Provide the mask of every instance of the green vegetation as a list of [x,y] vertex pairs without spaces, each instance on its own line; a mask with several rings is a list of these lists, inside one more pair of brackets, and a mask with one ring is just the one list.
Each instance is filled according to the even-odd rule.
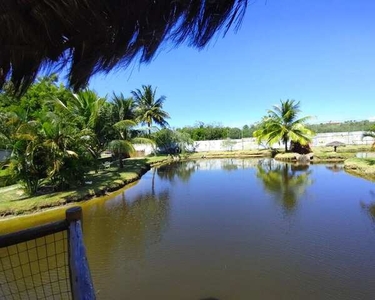
[[313,131],[317,133],[342,132],[365,131],[371,127],[375,125],[375,122],[372,122],[368,120],[354,121],[356,120],[349,120],[351,121],[339,122],[332,122],[316,124],[307,124],[308,127]]
[[350,158],[345,161],[344,166],[345,170],[349,172],[360,176],[375,181],[375,158]]
[[[372,125],[372,126],[366,129],[368,131],[364,133],[363,136],[364,137],[370,137],[375,139],[375,124]],[[372,145],[372,148],[375,148],[375,141]]]
[[160,98],[156,99],[156,89],[153,91],[151,85],[142,85],[142,91],[138,89],[132,92],[133,97],[136,105],[137,105],[137,121],[143,124],[147,125],[149,136],[151,133],[151,127],[152,123],[156,123],[158,125],[165,128],[168,124],[166,119],[170,117],[168,113],[161,108],[163,108],[163,104],[166,98],[165,96],[161,96]]
[[282,142],[285,147],[285,152],[288,152],[288,144],[290,140],[304,145],[311,141],[313,132],[307,128],[306,128],[304,124],[310,117],[297,118],[300,111],[299,106],[299,102],[295,102],[295,100],[287,100],[285,101],[280,101],[282,106],[274,106],[274,110],[268,110],[268,115],[263,118],[260,125],[260,129],[255,131],[253,136],[257,138],[259,144],[265,141],[268,145],[272,146],[272,144]]
[[[187,126],[176,129],[181,132],[188,133],[194,141],[209,140],[222,140],[227,138],[234,139],[249,138],[253,137],[253,133],[257,130],[261,128],[261,123],[257,123],[243,126],[243,128],[223,126],[219,124],[206,124],[202,122],[199,122],[193,126]],[[371,122],[367,120],[362,121],[348,121],[337,123],[328,123],[312,124],[306,123],[305,126],[315,133],[342,132],[365,131],[375,125],[375,122]]]
[[180,132],[176,131],[166,128],[158,131],[154,134],[155,142],[158,148],[160,153],[169,154],[185,153],[189,151],[189,147],[193,146],[193,141],[188,133]]
[[222,147],[227,149],[227,151],[232,151],[234,146],[238,143],[237,142],[233,140],[232,140],[229,138],[228,138],[222,142]]
[[[134,143],[149,143],[162,154],[183,154],[185,158],[258,157],[272,156],[271,150],[232,151],[236,143],[235,139],[254,135],[260,143],[264,141],[270,145],[279,142],[284,143],[286,152],[288,143],[292,141],[304,144],[309,142],[313,133],[303,125],[310,117],[299,118],[299,103],[292,100],[281,101],[281,106],[275,106],[259,124],[250,126],[245,125],[242,129],[200,123],[194,127],[187,127],[177,130],[166,128],[169,115],[163,108],[166,96],[156,97],[156,90],[149,85],[131,92],[132,97],[126,97],[122,94],[113,94],[110,100],[98,96],[93,90],[85,89],[75,93],[58,82],[58,77],[54,75],[38,79],[21,97],[15,96],[12,83],[7,83],[6,87],[0,94],[0,149],[11,150],[11,156],[0,165],[0,187],[18,183],[0,190],[3,197],[0,203],[0,214],[15,214],[80,200],[117,189],[136,179],[155,161],[164,161],[166,157],[159,157],[135,160],[129,159],[135,152]],[[345,147],[336,152],[326,148],[314,149],[314,161],[340,161],[353,157],[358,148]],[[224,139],[222,145],[227,151],[190,154],[194,139]],[[294,153],[278,154],[277,159],[295,160]],[[374,129],[370,129],[364,136],[373,136]],[[368,151],[369,147],[363,147],[363,151]],[[106,151],[107,157],[102,157]]]
[[[74,188],[78,189],[85,185],[87,174],[93,171],[97,173],[102,164],[101,156],[104,151],[110,149],[118,160],[120,168],[123,168],[122,158],[130,157],[134,152],[133,143],[154,143],[154,137],[150,132],[152,121],[163,127],[168,123],[164,120],[170,116],[162,109],[165,95],[156,100],[156,91],[150,86],[143,86],[143,93],[139,90],[132,93],[136,100],[119,95],[113,95],[112,102],[100,97],[93,91],[87,89],[74,93],[62,85],[57,85],[57,76],[53,76],[41,78],[21,97],[14,97],[12,84],[8,83],[7,87],[0,95],[0,148],[9,150],[13,153],[8,160],[1,164],[7,167],[7,172],[13,182],[19,182],[27,195],[36,195],[46,189],[51,189],[55,191],[65,191]],[[136,126],[144,123],[148,125],[148,132]],[[10,182],[7,177],[6,182],[2,186]]]
[[86,174],[85,180],[88,184],[57,192],[50,191],[34,196],[28,196],[23,189],[21,185],[16,185],[0,188],[1,197],[0,200],[0,216],[11,215],[16,215],[28,212],[36,211],[44,208],[48,208],[82,200],[106,194],[108,192],[116,190],[131,182],[138,180],[143,173],[148,170],[151,165],[167,161],[169,159],[165,156],[159,156],[141,159],[129,159],[125,160],[123,169],[118,168],[116,164],[105,170],[101,170],[97,173],[92,171]]
[[206,152],[192,153],[184,157],[191,159],[207,158],[228,158],[255,157],[271,157],[272,154],[270,150],[266,149],[262,150],[252,150],[228,151],[214,151]]

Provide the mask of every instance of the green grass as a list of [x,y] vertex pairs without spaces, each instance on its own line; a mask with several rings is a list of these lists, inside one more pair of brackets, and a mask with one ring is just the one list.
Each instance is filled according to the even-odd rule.
[[194,159],[205,158],[226,158],[247,157],[270,157],[271,155],[271,151],[266,149],[267,150],[250,150],[228,151],[218,151],[200,152],[196,153],[186,154],[186,158]]
[[344,167],[346,171],[355,175],[369,179],[373,181],[375,181],[375,158],[351,158],[347,160],[346,160],[344,164]]
[[316,161],[345,161],[346,159],[355,157],[355,152],[343,152],[323,151],[318,151],[314,150],[314,156],[313,160]]
[[275,159],[278,160],[287,161],[291,161],[296,160],[296,156],[300,155],[296,153],[278,153],[277,155],[276,153]]
[[[375,149],[370,146],[372,145],[348,145],[344,147],[337,147],[337,153],[351,153],[364,152],[368,152],[375,151]],[[334,148],[332,147],[313,147],[313,152],[334,152]]]
[[119,169],[116,165],[106,170],[102,170],[98,173],[90,172],[86,177],[86,182],[92,183],[71,190],[60,192],[55,192],[29,197],[24,194],[21,185],[16,185],[0,188],[0,215],[17,215],[40,210],[46,208],[62,205],[73,202],[89,199],[95,196],[100,196],[120,188],[131,182],[138,180],[142,174],[148,170],[151,165],[161,163],[169,159],[165,156],[157,156],[144,158],[128,159],[124,161],[124,169]]

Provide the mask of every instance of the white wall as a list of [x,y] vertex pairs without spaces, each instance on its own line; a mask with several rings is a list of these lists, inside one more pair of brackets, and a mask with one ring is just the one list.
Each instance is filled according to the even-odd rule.
[[[349,132],[327,133],[320,133],[315,136],[311,144],[312,147],[320,146],[324,146],[329,143],[333,141],[337,141],[345,143],[347,145],[369,145],[374,142],[374,138],[367,137],[362,139],[363,131],[358,131],[354,132]],[[223,147],[223,140],[214,140],[210,141],[198,141],[194,143],[194,147],[196,152],[214,151],[225,151],[230,149]],[[251,150],[264,149],[264,146],[258,145],[255,138],[246,138],[242,139],[231,140],[236,143],[233,145],[232,150]],[[135,145],[136,150],[144,150],[146,155],[152,153],[152,147],[149,145],[141,144],[139,145]],[[283,144],[274,144],[272,148],[283,148]]]

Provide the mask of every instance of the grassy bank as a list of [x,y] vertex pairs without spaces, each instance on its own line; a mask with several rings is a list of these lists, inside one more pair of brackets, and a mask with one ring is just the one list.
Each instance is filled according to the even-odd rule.
[[[310,161],[313,162],[317,163],[334,162],[343,162],[347,159],[350,158],[355,157],[355,153],[346,153],[328,152],[330,151],[324,152],[317,152],[313,151],[315,152],[309,154],[310,158],[311,157]],[[277,160],[284,161],[288,161],[292,162],[297,161],[300,154],[296,153],[280,153],[275,156],[276,161]]]
[[[369,145],[357,145],[359,146],[352,145],[344,147],[339,147],[336,152],[333,151],[333,147],[315,147],[311,150],[313,151],[312,155],[312,162],[318,163],[335,162],[343,162],[348,159],[355,158],[357,152],[370,152],[375,150]],[[278,153],[275,157],[275,159],[283,161],[296,161],[299,154],[295,153]]]
[[186,155],[186,158],[192,159],[207,158],[242,158],[271,157],[271,150],[266,149],[264,150],[251,150],[229,151],[215,151],[199,152]]
[[95,196],[100,196],[112,191],[116,190],[128,184],[137,180],[153,165],[164,162],[169,159],[165,156],[152,157],[139,159],[128,159],[124,161],[124,168],[120,169],[116,166],[103,170],[98,173],[92,172],[87,175],[86,181],[88,184],[71,190],[60,192],[55,192],[29,197],[25,195],[20,185],[16,185],[0,188],[0,216],[17,215],[66,204],[71,202],[75,202],[89,199]]
[[345,161],[344,166],[345,170],[350,173],[370,180],[375,181],[375,158],[352,158]]

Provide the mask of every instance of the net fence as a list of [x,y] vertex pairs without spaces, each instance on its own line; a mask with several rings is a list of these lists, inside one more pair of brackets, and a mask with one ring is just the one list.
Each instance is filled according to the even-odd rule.
[[72,299],[69,268],[68,239],[68,234],[67,229],[30,240],[3,247],[0,248],[0,299]]

